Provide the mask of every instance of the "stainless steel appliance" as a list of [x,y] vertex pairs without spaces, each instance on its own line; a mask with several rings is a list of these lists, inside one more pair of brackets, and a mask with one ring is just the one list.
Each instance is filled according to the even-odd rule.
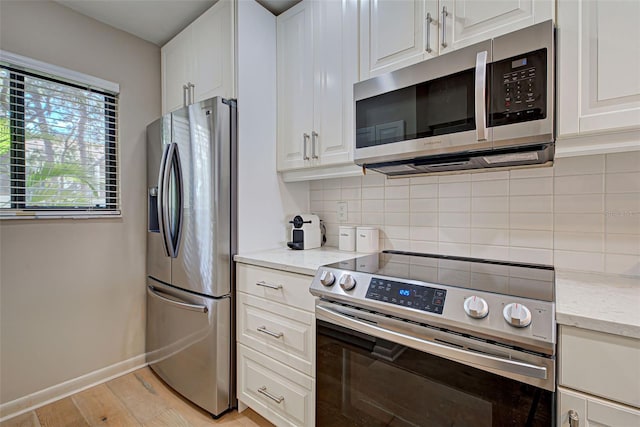
[[475,259],[389,251],[320,267],[310,287],[311,293],[321,298],[316,303],[317,381],[316,425],[321,426],[479,426],[555,426],[556,331],[554,293],[554,269],[549,266],[520,264]]
[[302,215],[297,215],[289,222],[292,226],[291,231],[291,241],[287,242],[287,244],[290,249],[299,250],[319,248],[322,243],[322,237],[320,220],[317,215],[309,214],[300,214]]
[[391,176],[457,170],[551,163],[554,154],[555,62],[554,26],[551,20],[443,55],[402,69],[355,84],[356,136],[355,163]]
[[232,341],[234,274],[232,257],[236,248],[236,101],[213,98],[178,110],[162,117],[147,127],[148,232],[147,237],[147,328],[146,339],[147,361],[152,369],[173,388],[194,403],[216,416],[220,415],[232,406],[234,396],[233,345]]

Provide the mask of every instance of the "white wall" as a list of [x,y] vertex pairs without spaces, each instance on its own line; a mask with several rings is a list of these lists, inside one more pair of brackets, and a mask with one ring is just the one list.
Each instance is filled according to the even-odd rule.
[[238,253],[244,253],[286,246],[289,226],[288,217],[301,212],[307,212],[309,208],[309,187],[307,182],[295,183],[283,183],[276,171],[276,17],[253,0],[240,0],[238,6],[238,78],[239,150]]
[[387,179],[382,175],[370,173],[363,177],[311,182],[311,209],[327,223],[328,245],[337,246],[338,233],[337,200],[348,201],[348,223],[380,227],[380,248],[547,264],[566,269],[634,275],[640,275],[640,151],[632,152],[556,159],[554,167],[394,179]]
[[119,83],[121,92],[119,109],[121,186],[123,215],[121,219],[89,220],[10,220],[0,221],[0,403],[5,403],[91,372],[144,354],[145,308],[145,240],[146,218],[145,185],[145,126],[160,115],[160,52],[158,47],[79,14],[52,1],[23,1],[1,0],[0,5],[0,49]]

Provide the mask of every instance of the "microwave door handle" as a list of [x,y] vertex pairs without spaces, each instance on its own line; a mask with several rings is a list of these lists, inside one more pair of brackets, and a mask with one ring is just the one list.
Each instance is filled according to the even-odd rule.
[[475,75],[475,113],[477,136],[477,141],[487,141],[486,109],[486,96],[487,64],[488,51],[477,52]]

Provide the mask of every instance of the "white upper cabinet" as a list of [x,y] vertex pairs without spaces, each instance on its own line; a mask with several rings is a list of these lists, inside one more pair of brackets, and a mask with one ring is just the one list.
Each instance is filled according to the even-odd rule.
[[234,88],[234,24],[235,20],[234,11],[234,0],[220,0],[193,23],[192,42],[195,55],[194,60],[194,71],[193,75],[195,87],[195,102],[217,96],[221,96],[229,98],[235,97]]
[[[638,20],[640,16],[640,2],[636,0],[592,0],[588,1],[558,1],[558,132],[559,136],[586,135],[617,130],[630,130],[640,128],[640,26]],[[631,138],[637,146],[640,133],[631,131]],[[609,142],[600,140],[601,145]]]
[[302,2],[277,17],[277,23],[277,140],[278,170],[284,170],[304,167],[310,159],[311,153],[310,141],[313,124],[313,51],[312,2]]
[[314,1],[314,37],[315,43],[314,56],[314,127],[312,133],[312,143],[316,139],[315,144],[320,165],[329,165],[349,162],[353,159],[354,115],[353,84],[358,80],[358,49],[357,2],[353,0],[344,0],[340,1]]
[[186,47],[191,45],[191,31],[185,30],[176,36],[163,47],[161,51],[162,73],[162,108],[163,114],[177,109],[183,106],[186,101],[186,91],[183,86],[188,83],[190,70],[189,61],[189,52]]
[[357,79],[357,0],[321,1],[305,0],[277,17],[278,166],[278,171],[284,171],[349,163],[352,159],[354,133],[353,126],[353,85]]
[[235,4],[233,0],[219,0],[219,1],[163,47],[161,51],[162,83],[162,109],[164,114],[187,104],[200,101],[214,96],[235,97],[234,66],[234,40]]
[[503,34],[554,18],[555,1],[549,0],[439,0],[439,18],[446,28],[440,32],[445,36],[441,39],[440,54],[466,46]]
[[[360,57],[361,79],[375,76],[422,61],[438,53],[437,0],[426,1],[422,0],[360,0]],[[427,23],[427,14],[430,19]]]
[[554,0],[372,0],[360,0],[360,79],[362,80],[407,66],[438,55],[553,18],[555,5]]

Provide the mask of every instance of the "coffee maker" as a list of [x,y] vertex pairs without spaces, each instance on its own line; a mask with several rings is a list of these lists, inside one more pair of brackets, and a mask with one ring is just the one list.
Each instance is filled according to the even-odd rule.
[[295,250],[311,249],[320,247],[322,242],[321,227],[319,218],[317,215],[309,214],[301,214],[296,216],[288,223],[292,224],[291,235],[291,241],[287,242],[288,247]]

